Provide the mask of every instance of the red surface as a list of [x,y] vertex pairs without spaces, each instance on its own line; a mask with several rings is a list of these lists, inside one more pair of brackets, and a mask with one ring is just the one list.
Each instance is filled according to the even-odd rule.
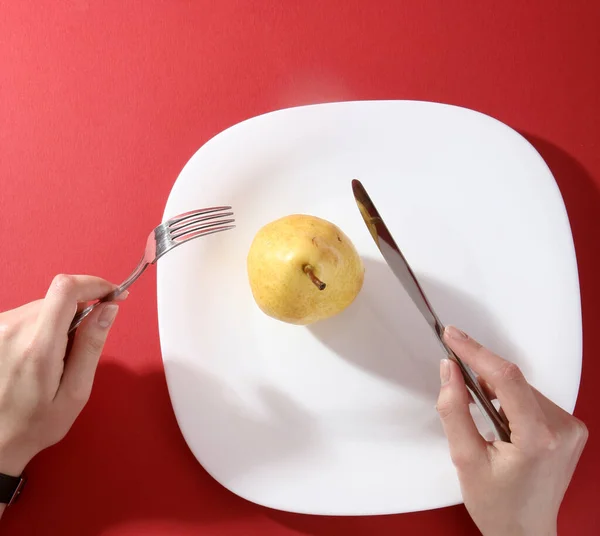
[[[576,414],[590,425],[590,440],[560,514],[560,534],[584,536],[600,534],[597,485],[600,469],[592,454],[600,448],[596,382],[600,372],[599,254],[600,220],[600,4],[597,0],[565,2],[543,0],[497,2],[453,1],[234,1],[134,0],[41,2],[0,0],[0,281],[0,308],[5,309],[41,296],[53,275],[58,272],[93,273],[118,281],[131,269],[149,229],[160,220],[168,192],[186,160],[209,138],[234,123],[266,111],[299,104],[352,99],[423,99],[457,104],[485,112],[526,134],[550,165],[563,193],[572,223],[580,270],[585,333],[583,381]],[[300,516],[266,510],[233,496],[210,478],[190,454],[180,434],[170,406],[161,362],[156,315],[155,276],[151,270],[133,289],[106,348],[90,403],[66,440],[41,454],[29,467],[30,483],[20,502],[8,511],[0,525],[3,533],[17,535],[270,535],[477,534],[463,507],[398,516],[354,519]]]

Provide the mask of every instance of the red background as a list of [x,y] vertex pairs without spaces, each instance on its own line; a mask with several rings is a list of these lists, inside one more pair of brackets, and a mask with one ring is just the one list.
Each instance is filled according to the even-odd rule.
[[[241,120],[282,107],[326,101],[361,99],[424,99],[462,105],[492,115],[527,135],[549,164],[561,188],[572,223],[580,271],[585,333],[583,379],[576,414],[589,425],[591,437],[561,511],[559,533],[582,536],[600,533],[597,485],[600,469],[592,454],[600,447],[596,379],[600,372],[599,308],[600,166],[600,3],[596,0],[566,2],[546,0],[492,2],[280,0],[0,1],[0,308],[6,309],[41,296],[55,272],[94,273],[119,282],[130,270],[149,230],[160,220],[169,190],[186,160],[214,134]],[[399,516],[351,519],[302,516],[270,511],[235,497],[211,479],[188,451],[173,416],[163,373],[157,328],[154,271],[148,273],[134,286],[128,304],[123,307],[103,357],[91,401],[65,441],[39,455],[29,466],[30,483],[18,504],[8,510],[0,525],[3,533],[25,535],[268,535],[477,534],[463,506]]]

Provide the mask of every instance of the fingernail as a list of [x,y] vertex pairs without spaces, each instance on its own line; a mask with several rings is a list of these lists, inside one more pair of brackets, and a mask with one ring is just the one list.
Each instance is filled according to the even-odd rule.
[[440,376],[441,384],[442,386],[446,384],[447,384],[450,379],[450,369],[449,360],[447,359],[442,359],[440,363]]
[[123,301],[129,296],[129,292],[128,290],[124,290],[116,296],[115,301]]
[[119,307],[113,304],[107,304],[103,309],[100,314],[98,318],[98,324],[103,328],[109,328],[112,324],[117,314]]
[[450,338],[456,340],[464,340],[468,339],[468,335],[462,331],[452,326],[447,326],[445,329],[445,334]]

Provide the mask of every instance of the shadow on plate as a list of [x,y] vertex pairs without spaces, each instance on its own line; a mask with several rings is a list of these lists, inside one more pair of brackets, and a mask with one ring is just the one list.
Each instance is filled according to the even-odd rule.
[[[339,315],[308,327],[313,334],[341,357],[364,370],[400,385],[405,389],[425,397],[435,404],[439,389],[439,361],[445,354],[435,336],[385,262],[371,259],[365,259],[365,278],[364,287],[354,303]],[[485,308],[471,298],[428,277],[417,275],[426,294],[442,320],[461,327],[487,343],[493,340],[493,350],[507,358],[515,360],[515,350],[508,337],[500,332],[493,319]]]
[[178,402],[189,408],[199,408],[193,416],[194,424],[182,427],[202,435],[200,439],[187,438],[190,443],[204,442],[204,449],[210,453],[210,463],[220,466],[220,479],[224,482],[239,478],[265,465],[274,465],[299,452],[315,448],[320,440],[313,420],[283,392],[273,386],[264,386],[252,393],[254,401],[252,407],[229,387],[212,375],[190,367],[175,359],[171,359],[168,367],[170,380],[179,389]]

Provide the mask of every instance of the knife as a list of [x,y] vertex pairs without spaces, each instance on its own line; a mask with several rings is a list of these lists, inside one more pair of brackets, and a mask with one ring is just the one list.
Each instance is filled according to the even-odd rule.
[[474,373],[451,349],[444,340],[444,328],[408,263],[392,237],[387,227],[360,181],[352,180],[352,187],[354,196],[360,212],[370,233],[387,263],[431,328],[447,354],[458,366],[464,378],[466,386],[479,409],[486,418],[500,440],[510,443],[510,429],[506,417],[498,412],[492,402],[482,389]]

